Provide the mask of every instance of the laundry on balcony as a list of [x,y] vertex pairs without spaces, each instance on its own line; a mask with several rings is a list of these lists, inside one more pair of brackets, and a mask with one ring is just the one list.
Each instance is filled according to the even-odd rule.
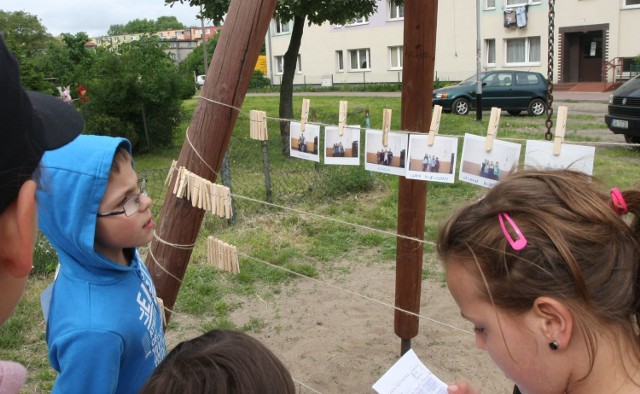
[[528,5],[523,5],[521,6],[504,9],[504,28],[521,28],[526,27],[527,23],[527,17]]

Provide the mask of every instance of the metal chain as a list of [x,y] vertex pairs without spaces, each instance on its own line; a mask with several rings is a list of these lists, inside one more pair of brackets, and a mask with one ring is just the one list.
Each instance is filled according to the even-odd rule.
[[550,141],[552,138],[551,130],[553,126],[552,116],[553,114],[553,75],[554,53],[554,41],[555,29],[554,25],[555,13],[555,0],[549,0],[549,11],[548,16],[549,20],[548,27],[548,81],[547,104],[546,114],[548,115],[545,123],[547,130],[545,134],[545,140]]

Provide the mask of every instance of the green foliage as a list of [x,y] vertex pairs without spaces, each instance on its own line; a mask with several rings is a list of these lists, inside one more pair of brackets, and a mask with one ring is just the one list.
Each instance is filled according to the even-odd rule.
[[183,23],[179,22],[175,16],[160,16],[157,20],[149,19],[135,19],[126,23],[125,25],[119,24],[111,25],[106,35],[118,35],[134,33],[152,33],[163,30],[176,30],[185,29],[186,27]]
[[0,32],[9,50],[15,54],[20,66],[21,79],[24,86],[32,90],[45,91],[52,86],[44,82],[45,75],[34,68],[34,57],[45,48],[50,42],[54,40],[36,16],[22,11],[12,12],[7,12],[0,10]]
[[270,86],[270,81],[268,78],[264,77],[264,75],[261,71],[257,70],[255,70],[252,76],[252,77],[249,88],[252,89],[259,89]]
[[[100,132],[108,130],[110,134],[118,133],[122,136],[139,136],[134,143],[134,149],[151,149],[155,146],[172,146],[174,133],[182,118],[181,100],[193,94],[193,83],[189,77],[180,73],[178,68],[164,51],[162,42],[157,37],[143,37],[139,40],[123,44],[110,51],[98,51],[95,63],[92,68],[92,78],[86,83],[90,99],[80,107],[88,124],[100,126]],[[113,118],[118,119],[121,123],[114,122]],[[87,128],[88,132],[99,132]]]
[[[102,113],[95,113],[87,116],[86,126],[85,128],[89,134],[102,135],[127,138],[132,144],[132,146],[136,146],[139,140],[139,136],[135,129],[134,125],[115,117]],[[85,109],[85,114],[87,114],[88,109]],[[92,108],[88,106],[84,108]]]

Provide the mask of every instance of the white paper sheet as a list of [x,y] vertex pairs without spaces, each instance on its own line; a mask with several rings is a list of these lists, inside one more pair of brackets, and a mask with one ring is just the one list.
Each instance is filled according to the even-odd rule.
[[431,372],[419,359],[413,350],[409,350],[373,385],[373,389],[380,394],[447,394],[447,385]]

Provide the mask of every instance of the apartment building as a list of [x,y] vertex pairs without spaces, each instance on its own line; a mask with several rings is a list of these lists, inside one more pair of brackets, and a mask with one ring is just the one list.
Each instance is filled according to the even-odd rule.
[[[485,70],[500,69],[514,69],[540,72],[547,76],[549,49],[549,4],[547,0],[449,0],[439,2],[435,66],[436,76],[441,80],[459,81],[475,73],[477,65],[477,16],[479,12],[481,39],[481,68]],[[404,7],[396,4],[394,0],[378,0],[378,9],[375,14],[344,25],[305,25],[294,84],[329,85],[339,83],[398,82],[402,79],[403,30]],[[640,0],[555,0],[553,62],[553,82],[612,81],[628,78],[634,60],[640,53],[640,22]],[[273,19],[266,38],[268,75],[275,85],[281,82],[283,56],[287,49],[292,29],[292,22],[286,23]]]
[[[202,27],[193,27],[185,29],[167,30],[159,31],[152,34],[158,37],[168,44],[168,48],[164,51],[170,54],[173,60],[178,64],[182,62],[194,48],[200,44],[203,38],[208,39],[213,38],[221,29],[221,27],[215,26],[206,26]],[[139,40],[141,36],[149,35],[149,33],[136,33],[134,34],[128,34],[109,36],[103,36],[91,38],[89,42],[96,46],[116,46],[123,43]]]

